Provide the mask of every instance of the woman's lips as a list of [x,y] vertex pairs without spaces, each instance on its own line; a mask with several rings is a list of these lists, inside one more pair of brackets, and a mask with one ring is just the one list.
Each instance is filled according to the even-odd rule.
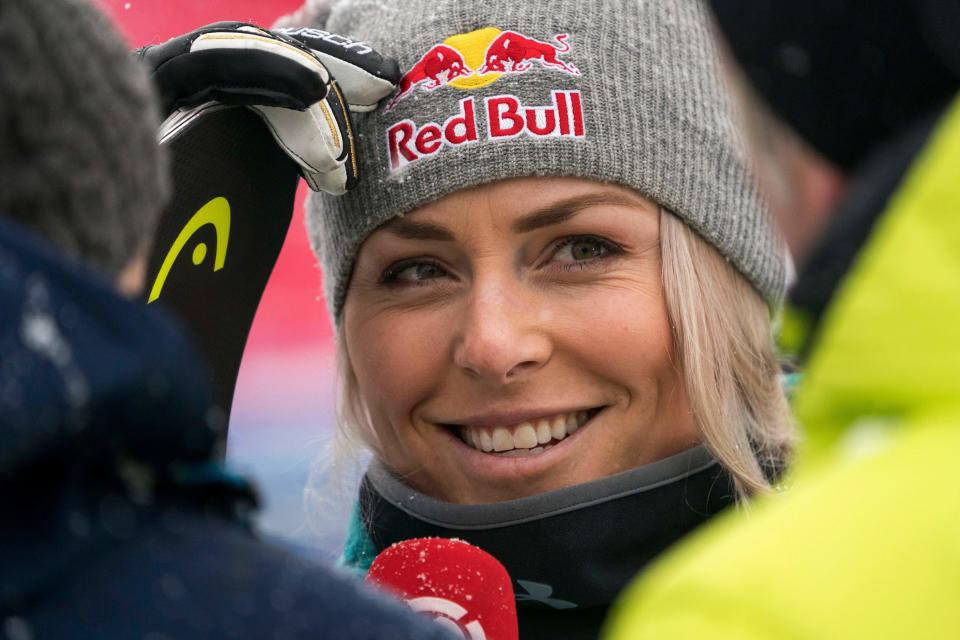
[[597,409],[573,411],[529,419],[514,424],[499,426],[457,426],[453,428],[462,441],[475,450],[499,457],[510,457],[533,456],[544,452],[574,433],[601,410]]

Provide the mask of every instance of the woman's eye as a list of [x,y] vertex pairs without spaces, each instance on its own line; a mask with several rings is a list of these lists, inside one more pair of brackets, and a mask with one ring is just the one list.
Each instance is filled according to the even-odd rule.
[[560,262],[585,262],[602,258],[618,252],[618,248],[610,242],[594,237],[577,237],[564,240],[558,247],[554,254],[553,259]]
[[446,271],[437,264],[429,262],[407,262],[392,266],[385,271],[381,278],[381,282],[385,284],[416,284],[425,281],[440,278],[446,276]]

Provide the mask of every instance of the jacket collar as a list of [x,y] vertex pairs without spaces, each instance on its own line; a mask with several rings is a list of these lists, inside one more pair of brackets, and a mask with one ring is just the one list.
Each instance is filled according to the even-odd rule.
[[[367,553],[377,554],[390,545],[405,539],[434,536],[463,539],[489,552],[503,564],[515,582],[521,637],[596,638],[610,603],[639,570],[669,546],[733,502],[730,479],[705,448],[701,445],[666,459],[624,473],[569,488],[522,499],[487,505],[455,505],[438,501],[413,489],[376,462],[371,466],[361,486],[359,514],[370,543]],[[359,563],[373,558],[352,558]],[[352,549],[363,548],[352,540]]]

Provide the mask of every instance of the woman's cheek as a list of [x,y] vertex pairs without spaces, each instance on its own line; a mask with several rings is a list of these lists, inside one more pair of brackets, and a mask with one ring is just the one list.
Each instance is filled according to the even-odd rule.
[[662,289],[658,282],[645,278],[628,279],[624,278],[582,289],[576,299],[565,304],[554,304],[555,317],[565,316],[566,323],[580,330],[580,335],[598,341],[598,346],[608,343],[635,342],[639,337],[649,347],[651,342],[669,346],[670,339],[669,324]]
[[649,383],[655,380],[661,384],[668,383],[675,375],[672,353],[672,340],[666,308],[659,285],[642,282],[599,288],[584,298],[582,308],[589,311],[568,314],[567,342],[576,353],[577,358],[586,367],[630,390],[632,395],[649,395]]
[[429,397],[430,389],[435,389],[443,373],[443,362],[449,351],[446,341],[444,327],[437,314],[409,311],[383,313],[363,324],[362,329],[355,333],[351,353],[361,392],[374,412],[394,423],[406,423],[415,407]]

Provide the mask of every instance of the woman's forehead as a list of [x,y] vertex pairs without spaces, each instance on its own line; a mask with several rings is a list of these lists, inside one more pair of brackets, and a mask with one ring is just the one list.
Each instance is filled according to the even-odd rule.
[[446,227],[466,225],[486,214],[493,223],[512,233],[526,233],[548,225],[558,224],[571,218],[583,209],[603,205],[641,209],[656,213],[658,205],[628,187],[586,179],[567,177],[525,177],[504,180],[454,192],[390,221],[383,228],[402,236],[430,235],[430,227]]

